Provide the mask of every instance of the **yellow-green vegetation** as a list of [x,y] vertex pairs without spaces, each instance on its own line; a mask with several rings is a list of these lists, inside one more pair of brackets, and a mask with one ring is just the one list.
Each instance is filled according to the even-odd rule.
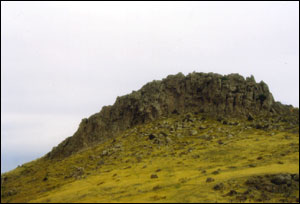
[[[257,121],[237,120],[233,121],[221,119],[217,121],[199,114],[186,114],[184,115],[175,115],[145,124],[136,126],[123,132],[116,137],[79,152],[61,160],[53,160],[42,158],[23,165],[14,170],[1,175],[1,202],[144,202],[296,202],[299,197],[299,125],[290,125],[286,122],[278,122],[267,129],[255,128]],[[290,176],[290,182],[276,184],[275,177]]]

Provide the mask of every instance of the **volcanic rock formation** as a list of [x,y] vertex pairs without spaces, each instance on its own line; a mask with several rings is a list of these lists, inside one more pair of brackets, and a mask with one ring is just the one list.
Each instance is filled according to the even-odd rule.
[[113,106],[104,106],[100,112],[93,115],[87,119],[83,119],[74,135],[66,139],[45,156],[48,158],[60,158],[68,156],[84,148],[113,137],[121,131],[130,128],[135,125],[155,120],[162,116],[167,116],[171,114],[180,114],[188,112],[195,112],[212,116],[213,117],[229,117],[248,118],[252,119],[259,116],[269,117],[274,115],[291,114],[295,115],[299,118],[299,110],[289,106],[283,105],[279,102],[275,102],[273,97],[269,90],[268,86],[262,81],[257,84],[253,76],[245,78],[237,74],[223,75],[211,73],[194,73],[185,76],[181,73],[174,75],[170,75],[166,78],[160,81],[156,80],[146,84],[139,91],[134,91],[130,94],[117,98]]

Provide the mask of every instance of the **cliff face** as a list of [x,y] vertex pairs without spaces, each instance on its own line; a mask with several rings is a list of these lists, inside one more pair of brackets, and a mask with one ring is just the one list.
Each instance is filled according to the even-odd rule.
[[245,78],[237,74],[223,75],[208,73],[192,73],[186,76],[181,73],[175,75],[171,75],[160,81],[154,81],[147,84],[140,89],[122,97],[118,97],[113,106],[104,106],[99,113],[93,115],[87,119],[83,119],[78,129],[74,135],[66,139],[45,156],[48,158],[59,158],[68,156],[81,149],[115,136],[116,134],[137,124],[143,123],[154,120],[162,116],[167,116],[171,114],[180,114],[192,111],[209,115],[216,117],[220,116],[244,118],[251,116],[263,116],[267,117],[277,115],[293,113],[299,116],[299,111],[290,106],[286,106],[274,101],[274,99],[267,86],[264,82],[256,83],[253,76]]

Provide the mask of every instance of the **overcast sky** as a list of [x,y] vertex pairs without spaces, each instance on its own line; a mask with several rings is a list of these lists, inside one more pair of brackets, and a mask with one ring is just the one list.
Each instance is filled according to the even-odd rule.
[[149,81],[162,79],[170,74],[197,72],[212,72],[224,74],[238,73],[246,77],[253,74],[257,81],[264,80],[268,85],[276,100],[299,107],[299,2],[149,2],[1,2],[1,172],[8,171],[23,163],[42,156],[63,140],[75,132],[82,118],[100,111],[103,105],[112,105],[117,96],[124,95],[140,88]]

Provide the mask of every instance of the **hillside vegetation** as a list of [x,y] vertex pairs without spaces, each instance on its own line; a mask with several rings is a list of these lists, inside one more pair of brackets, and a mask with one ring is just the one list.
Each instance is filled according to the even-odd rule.
[[67,157],[50,158],[46,156],[18,167],[14,170],[1,175],[1,202],[5,203],[10,202],[299,202],[299,121],[286,115],[285,117],[259,117],[240,119],[221,117],[211,117],[203,113],[195,112],[181,114],[175,113],[167,117],[162,116],[155,120],[136,125],[120,132],[116,136],[81,149]]

